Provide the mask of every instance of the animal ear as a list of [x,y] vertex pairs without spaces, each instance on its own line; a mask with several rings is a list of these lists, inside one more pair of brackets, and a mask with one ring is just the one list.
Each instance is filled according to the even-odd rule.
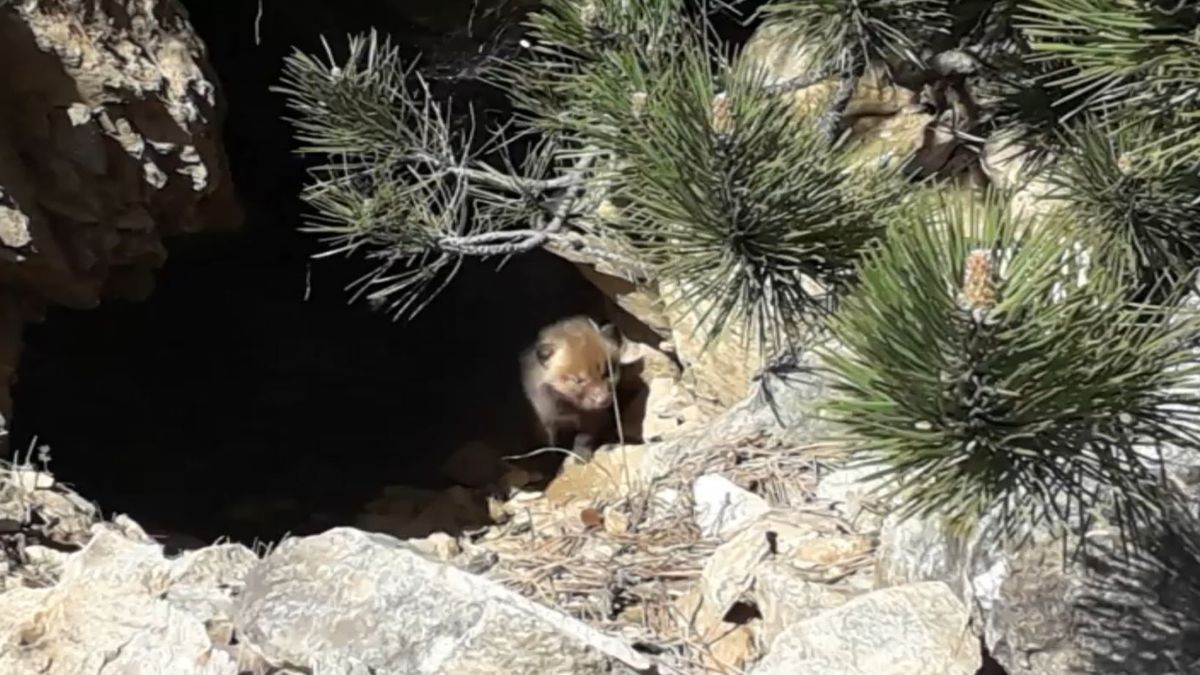
[[636,364],[643,363],[647,349],[644,344],[634,341],[630,341],[621,343],[618,355],[618,364],[623,367],[628,367]]
[[538,361],[545,366],[556,351],[554,344],[548,342],[538,343],[536,350],[536,354]]
[[622,337],[614,322],[605,322],[605,323],[598,325],[598,330],[604,338],[618,344],[622,342]]

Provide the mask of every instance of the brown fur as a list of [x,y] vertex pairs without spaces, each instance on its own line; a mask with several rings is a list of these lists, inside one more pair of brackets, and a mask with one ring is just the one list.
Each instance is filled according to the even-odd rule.
[[620,338],[613,324],[598,325],[587,317],[573,317],[550,325],[541,331],[536,342],[522,354],[521,361],[524,389],[538,420],[543,443],[557,447],[567,447],[587,460],[607,429],[614,425],[613,408],[613,392],[620,374]]

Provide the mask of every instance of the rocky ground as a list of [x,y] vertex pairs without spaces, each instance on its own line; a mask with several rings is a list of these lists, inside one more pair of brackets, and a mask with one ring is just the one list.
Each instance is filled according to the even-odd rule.
[[[0,476],[0,539],[4,545],[0,610],[0,673],[514,673],[671,672],[976,673],[982,664],[979,643],[968,627],[969,612],[948,585],[937,580],[876,589],[877,545],[882,517],[861,497],[853,477],[830,469],[839,461],[833,449],[805,442],[812,420],[778,418],[758,395],[720,416],[682,427],[655,444],[609,448],[589,464],[569,463],[543,492],[513,487],[508,498],[489,502],[493,525],[461,534],[402,539],[384,533],[457,512],[450,504],[471,504],[465,489],[452,490],[414,510],[411,494],[400,489],[380,496],[355,524],[259,548],[221,542],[171,555],[127,516],[102,517],[100,509],[33,465],[7,467]],[[811,395],[812,387],[787,386],[793,400]]]
[[[570,463],[543,492],[512,487],[508,497],[488,503],[494,524],[456,536],[395,537],[416,518],[455,512],[446,504],[470,502],[454,489],[415,513],[401,490],[380,496],[356,524],[257,548],[222,541],[172,555],[126,515],[107,516],[37,465],[6,466],[0,477],[0,673],[222,673],[713,673],[871,675],[1106,672],[1196,673],[1195,609],[1200,577],[1184,565],[1154,577],[1149,563],[1123,567],[1095,559],[1064,566],[1060,546],[1051,538],[1014,556],[984,536],[961,542],[941,532],[934,522],[895,522],[856,471],[842,468],[836,449],[811,442],[820,426],[804,406],[819,389],[814,381],[771,378],[758,383],[752,396],[723,414],[682,427],[656,443],[607,449],[589,464]],[[1174,467],[1183,488],[1195,489],[1198,470]],[[1136,632],[1117,625],[1109,614],[1123,606],[1122,616],[1138,618]],[[991,662],[981,647],[981,635],[1000,663]]]

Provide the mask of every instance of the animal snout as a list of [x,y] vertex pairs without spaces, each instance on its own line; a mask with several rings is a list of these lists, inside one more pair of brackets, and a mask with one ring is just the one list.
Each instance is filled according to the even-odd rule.
[[611,404],[611,394],[607,388],[597,388],[590,391],[585,398],[585,404],[592,409],[601,409],[606,407]]

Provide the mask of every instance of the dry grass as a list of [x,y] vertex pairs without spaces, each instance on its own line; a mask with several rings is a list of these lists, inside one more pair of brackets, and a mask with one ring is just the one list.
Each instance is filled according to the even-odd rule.
[[783,447],[761,435],[687,452],[667,477],[610,498],[558,508],[541,503],[530,506],[528,517],[516,518],[491,532],[491,536],[479,544],[497,553],[498,561],[489,576],[531,598],[651,649],[684,672],[696,672],[709,646],[689,632],[687,619],[681,615],[680,600],[695,583],[720,541],[703,538],[695,522],[692,486],[698,476],[716,472],[765,498],[774,507],[802,508],[811,500],[819,471],[834,454],[827,446]]

